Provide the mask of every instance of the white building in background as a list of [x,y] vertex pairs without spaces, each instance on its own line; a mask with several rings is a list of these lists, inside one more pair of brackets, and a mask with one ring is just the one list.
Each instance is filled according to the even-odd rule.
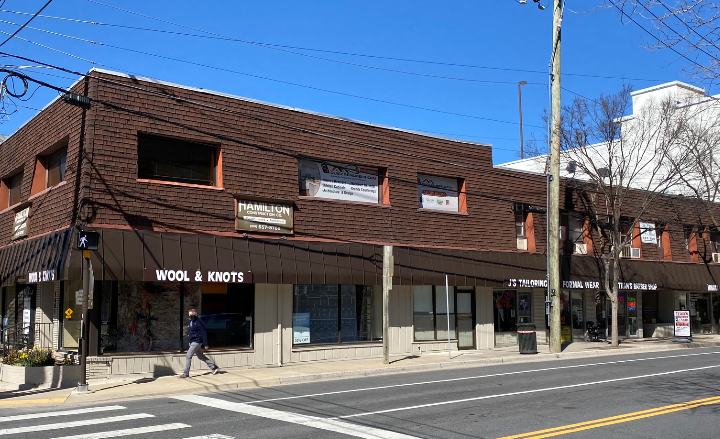
[[[675,81],[631,92],[633,113],[617,121],[623,124],[631,124],[644,113],[649,114],[650,106],[664,101],[670,97],[676,102],[679,110],[685,110],[680,113],[700,126],[712,129],[720,126],[720,95],[708,96],[704,89],[678,81]],[[589,149],[596,149],[597,153],[586,151],[582,153],[574,153],[570,151],[561,151],[560,164],[560,178],[593,181],[591,177],[583,172],[583,166],[577,162],[580,156],[591,157],[597,168],[602,168],[601,162],[608,160],[608,151],[603,149],[605,144],[595,144],[585,147]],[[539,174],[547,174],[548,155],[542,155],[496,165],[495,168]],[[653,155],[643,162],[642,157],[633,157],[634,160],[647,170],[646,174],[650,175],[658,164],[659,155]],[[648,178],[633,178],[629,186],[643,190],[648,189],[653,183]],[[682,195],[693,195],[685,184],[678,184],[668,190],[667,193]],[[715,166],[720,164],[720,143],[714,159]],[[684,154],[682,147],[671,149],[676,157]],[[672,166],[660,162],[659,166],[672,173]],[[714,135],[720,140],[717,130]]]

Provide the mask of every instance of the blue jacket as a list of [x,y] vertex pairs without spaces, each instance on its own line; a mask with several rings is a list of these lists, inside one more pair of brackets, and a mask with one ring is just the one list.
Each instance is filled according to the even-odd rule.
[[190,329],[189,338],[189,343],[200,343],[204,346],[209,346],[208,341],[206,328],[202,320],[198,317],[193,321],[191,320],[189,325]]

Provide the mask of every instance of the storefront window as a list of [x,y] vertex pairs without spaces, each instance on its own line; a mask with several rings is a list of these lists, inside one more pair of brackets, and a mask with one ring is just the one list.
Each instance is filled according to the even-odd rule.
[[629,293],[627,298],[628,320],[629,332],[629,336],[638,336],[638,326],[637,315],[638,317],[637,308],[637,297],[635,293]]
[[293,299],[293,344],[297,345],[308,344],[319,344],[382,340],[382,293],[371,286],[341,285],[295,285]]
[[435,329],[433,298],[433,286],[413,286],[414,300],[414,321],[415,341],[435,340]]
[[181,346],[180,333],[180,296],[181,284],[168,282],[118,282],[117,352],[133,352],[179,350]]
[[516,290],[497,290],[493,292],[494,298],[494,327],[496,332],[516,331]]
[[63,318],[62,345],[64,348],[77,349],[80,336],[81,323],[82,319],[82,308],[83,294],[82,281],[64,281],[63,300],[63,305],[61,314]]
[[532,315],[531,300],[532,294],[529,292],[518,292],[518,323],[532,323]]
[[693,333],[706,334],[712,332],[710,316],[711,308],[710,293],[689,293],[690,298],[689,307],[691,319],[691,325]]
[[719,325],[720,323],[720,294],[718,293],[712,293],[713,303],[713,316],[714,324]]
[[657,291],[649,291],[647,292],[643,292],[642,299],[642,319],[643,323],[649,324],[662,323],[659,319],[658,300],[659,296]]
[[585,333],[585,319],[583,303],[583,291],[571,291],[571,302],[572,324],[572,332],[574,340],[583,340]]
[[196,308],[207,329],[208,337],[208,342],[212,348],[231,347],[250,347],[253,323],[254,285],[246,284],[202,283],[202,294],[200,307]]
[[448,321],[450,330],[450,339],[457,339],[457,319],[456,304],[457,300],[455,287],[450,286],[447,295],[445,286],[414,286],[413,290],[414,308],[414,328],[416,341],[448,340]]
[[15,327],[16,321],[16,290],[14,286],[5,288],[3,313],[1,322],[3,331],[3,342],[8,342],[9,332]]

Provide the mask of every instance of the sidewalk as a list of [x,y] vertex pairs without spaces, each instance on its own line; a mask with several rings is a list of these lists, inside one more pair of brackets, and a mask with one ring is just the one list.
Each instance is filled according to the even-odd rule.
[[10,392],[0,392],[0,406],[55,403],[102,403],[133,399],[145,399],[184,394],[198,394],[249,388],[256,388],[325,380],[359,377],[448,368],[476,367],[504,363],[522,363],[613,355],[663,351],[677,349],[720,346],[720,335],[700,335],[694,337],[694,343],[674,343],[670,340],[646,339],[626,340],[616,349],[603,342],[590,343],[578,342],[570,344],[559,354],[549,354],[547,345],[540,345],[538,355],[520,355],[516,347],[497,348],[493,350],[452,352],[452,359],[448,358],[448,352],[427,354],[420,356],[393,356],[389,365],[384,365],[380,358],[294,364],[277,367],[223,369],[219,374],[212,376],[209,372],[193,375],[190,379],[180,380],[173,376],[150,378],[135,378],[119,382],[90,382],[90,387],[95,393],[82,395],[74,394],[72,389],[44,389]]

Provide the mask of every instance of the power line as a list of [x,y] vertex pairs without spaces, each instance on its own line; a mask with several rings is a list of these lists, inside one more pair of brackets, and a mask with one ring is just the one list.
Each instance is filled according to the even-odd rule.
[[[163,33],[182,36],[211,39],[232,42],[237,42],[272,49],[277,48],[299,50],[340,55],[414,63],[455,67],[504,71],[539,74],[546,75],[548,72],[533,70],[474,65],[426,60],[411,59],[331,50],[295,46],[245,40],[211,33],[207,35],[194,34],[181,32],[124,25],[45,15],[39,15],[44,18],[68,21],[99,26],[105,26],[152,32]],[[572,76],[605,79],[614,79],[653,82],[662,82],[665,80],[641,78],[628,78],[612,76],[574,73],[563,73],[567,76]],[[0,10],[0,12],[25,15],[29,13],[7,10]],[[341,61],[323,58],[318,58],[332,62],[345,63]],[[185,27],[185,26],[162,20],[168,24]],[[287,51],[286,52],[302,56],[309,55]],[[148,16],[141,15],[146,18],[156,19]],[[196,30],[200,32],[207,32],[202,30]],[[367,68],[376,68],[371,66]],[[104,5],[112,8],[112,6]]]
[[706,68],[695,61],[689,58],[675,49],[671,46],[664,42],[650,31],[641,25],[629,15],[620,7],[611,0],[608,0],[618,11],[641,29],[667,48],[674,52],[678,55],[697,66],[702,70],[707,70]]
[[27,22],[18,29],[4,41],[0,44],[0,48],[14,37],[21,31],[45,9],[53,0],[48,0],[46,4],[39,9],[31,18],[27,20]]
[[[164,59],[196,66],[240,75],[299,87],[358,99],[415,109],[449,115],[506,124],[518,125],[518,122],[507,121],[435,109],[390,101],[342,92],[296,83],[247,73],[221,67],[204,64],[127,48],[79,39],[84,41],[112,48]],[[29,43],[60,53],[73,58],[79,59],[94,65],[110,67],[121,71],[125,70],[80,57],[24,38],[16,37]],[[538,126],[526,124],[526,126],[537,128],[546,128]]]
[[[253,120],[278,126],[291,130],[313,135],[341,142],[363,146],[382,151],[461,168],[510,177],[536,182],[536,179],[489,169],[481,168],[455,163],[411,153],[391,149],[364,142],[327,134],[312,130],[270,120],[243,112],[201,102],[194,100],[182,98],[161,92],[146,89],[141,87],[86,74],[23,57],[2,52],[0,54],[51,67],[69,73],[98,80],[107,83],[161,97],[178,102],[186,103],[221,112],[232,114]],[[33,79],[33,81],[43,85],[47,84]],[[274,152],[264,147],[256,146],[260,148],[265,148],[266,152]],[[181,126],[186,125],[175,122],[169,122]],[[277,153],[288,154],[281,151]]]
[[[266,47],[272,50],[276,50],[282,52],[340,64],[376,70],[421,77],[467,82],[497,84],[506,84],[517,85],[517,81],[505,81],[483,80],[468,78],[463,78],[426,74],[366,65],[346,62],[299,53],[272,47]],[[135,52],[151,56],[160,56],[154,54],[95,41],[69,35],[38,28],[28,27],[33,30],[97,45]],[[18,26],[19,24],[4,20],[0,20],[0,22]],[[174,58],[164,57],[164,58],[186,63],[188,61],[180,60]],[[527,83],[533,85],[546,85],[543,83]],[[259,46],[263,46],[260,44],[253,44]]]
[[660,4],[672,15],[681,23],[685,25],[690,31],[697,35],[700,39],[705,41],[720,51],[720,48],[714,43],[710,41],[704,36],[697,32],[696,29],[689,25],[685,22],[679,17],[669,8],[665,4],[665,3],[661,1]]

